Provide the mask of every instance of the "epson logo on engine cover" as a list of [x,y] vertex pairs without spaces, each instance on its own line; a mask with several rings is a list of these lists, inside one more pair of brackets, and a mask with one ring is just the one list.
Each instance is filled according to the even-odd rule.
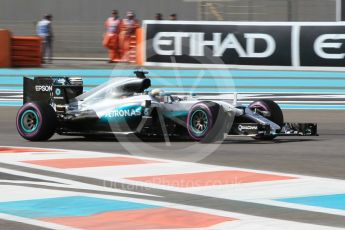
[[243,125],[239,125],[238,128],[239,131],[245,131],[252,130],[256,130],[259,128],[257,126]]
[[51,92],[53,87],[51,86],[40,85],[36,85],[35,87],[35,91],[38,92]]

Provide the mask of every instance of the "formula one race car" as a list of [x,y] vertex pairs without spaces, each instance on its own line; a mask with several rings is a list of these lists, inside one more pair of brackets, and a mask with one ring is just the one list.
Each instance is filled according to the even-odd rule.
[[192,139],[196,141],[210,142],[222,140],[228,135],[240,135],[249,136],[261,140],[270,140],[278,136],[312,136],[317,135],[317,125],[310,123],[284,123],[283,114],[279,106],[271,100],[262,100],[256,101],[247,106],[243,106],[235,100],[229,101],[219,99],[203,100],[195,96],[178,96],[165,93],[159,89],[148,90],[151,86],[151,80],[145,76],[146,72],[140,71],[135,71],[136,77],[117,77],[83,94],[83,84],[81,78],[73,77],[38,77],[30,78],[24,77],[24,105],[19,109],[16,119],[17,130],[22,137],[31,141],[38,141],[47,140],[55,134],[94,137],[134,134],[140,137],[172,137]]

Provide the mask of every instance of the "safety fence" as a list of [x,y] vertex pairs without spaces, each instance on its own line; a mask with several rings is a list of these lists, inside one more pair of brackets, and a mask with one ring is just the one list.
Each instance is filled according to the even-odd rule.
[[41,47],[42,41],[40,37],[34,36],[12,36],[11,32],[7,30],[0,30],[0,45],[1,49],[0,60],[0,67],[41,67],[42,55]]
[[1,49],[0,56],[0,67],[10,67],[11,65],[11,43],[11,35],[9,31],[7,30],[1,30],[0,28],[0,45]]
[[12,52],[11,58],[12,66],[17,67],[41,67],[42,57],[41,45],[42,41],[41,38],[37,37],[19,36],[14,36],[11,40],[11,54]]

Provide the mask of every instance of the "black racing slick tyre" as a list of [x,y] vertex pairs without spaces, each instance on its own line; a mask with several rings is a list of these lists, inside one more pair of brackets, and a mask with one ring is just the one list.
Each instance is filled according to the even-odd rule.
[[[281,127],[284,125],[284,118],[283,113],[281,109],[278,104],[271,100],[263,99],[265,100],[261,100],[255,101],[249,105],[250,110],[255,110],[261,115],[275,123]],[[276,136],[277,135],[259,136],[261,135],[254,137],[254,139],[261,140],[273,140]],[[264,113],[267,112],[269,113]]]
[[226,126],[226,115],[223,109],[219,104],[212,102],[199,102],[192,106],[188,114],[187,119],[187,129],[190,137],[194,140],[199,142],[208,143],[218,141],[222,141],[224,138],[224,134],[230,129],[228,124]]
[[47,140],[53,136],[56,130],[57,123],[56,114],[53,108],[49,105],[44,103],[38,102],[30,102],[23,105],[19,110],[17,114],[16,121],[16,125],[18,133],[25,139],[31,141],[42,141]]

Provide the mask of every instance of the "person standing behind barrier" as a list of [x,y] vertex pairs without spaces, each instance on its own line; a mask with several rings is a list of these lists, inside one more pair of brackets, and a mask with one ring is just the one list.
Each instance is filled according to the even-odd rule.
[[103,46],[109,49],[109,63],[116,62],[118,62],[120,58],[119,39],[119,25],[120,27],[121,20],[118,16],[118,11],[113,9],[112,13],[112,17],[109,17],[105,22],[106,32],[104,36],[103,42]]
[[128,11],[127,14],[127,18],[123,19],[120,28],[120,34],[119,36],[120,40],[120,44],[122,57],[122,61],[127,62],[129,61],[129,55],[131,39],[135,39],[136,31],[136,29],[140,27],[139,22],[135,17],[135,15],[133,11]]
[[52,20],[52,15],[48,14],[47,13],[37,24],[36,31],[38,36],[42,38],[42,63],[46,62],[51,64],[52,62],[52,47],[53,39]]
[[155,20],[163,20],[163,15],[160,13],[156,13],[155,18]]
[[177,20],[177,15],[178,14],[174,13],[170,15],[170,20]]

